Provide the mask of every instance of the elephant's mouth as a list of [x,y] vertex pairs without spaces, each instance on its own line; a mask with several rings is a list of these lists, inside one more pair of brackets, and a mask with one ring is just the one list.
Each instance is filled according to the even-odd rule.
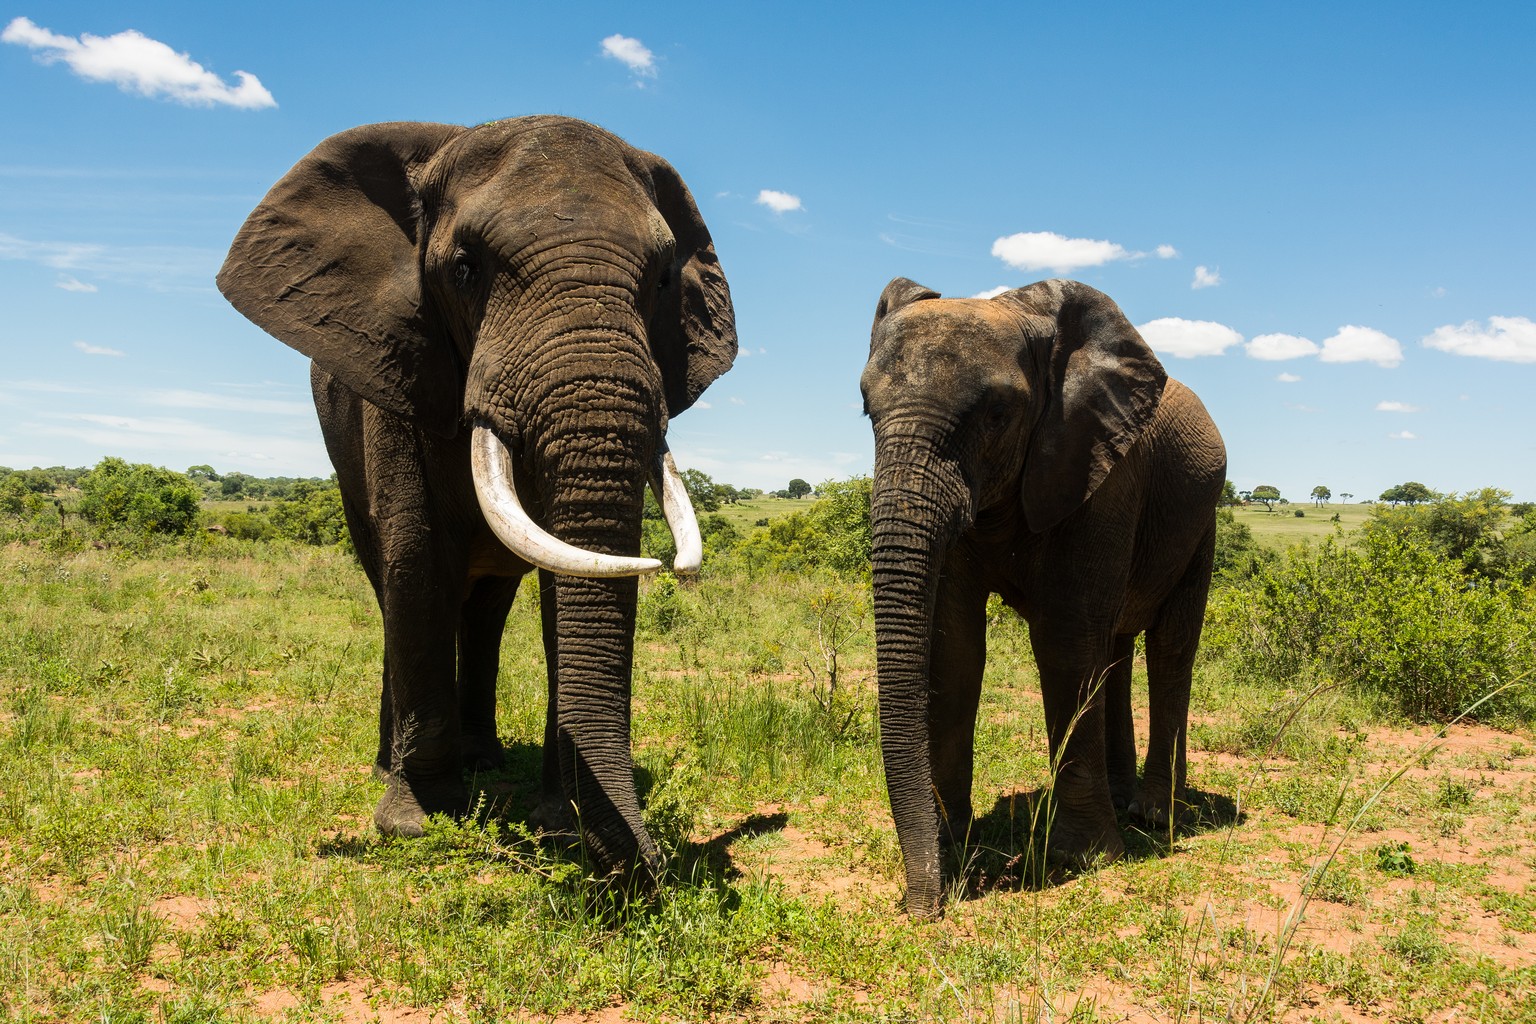
[[[495,535],[509,550],[533,565],[566,576],[606,578],[645,575],[661,570],[662,562],[649,558],[602,554],[576,547],[553,536],[532,520],[519,501],[514,476],[514,461],[506,446],[486,421],[478,420],[473,427],[471,464],[476,493],[482,512]],[[661,505],[676,546],[673,570],[685,574],[697,572],[702,562],[702,536],[690,499],[664,441],[651,468],[650,484]]]

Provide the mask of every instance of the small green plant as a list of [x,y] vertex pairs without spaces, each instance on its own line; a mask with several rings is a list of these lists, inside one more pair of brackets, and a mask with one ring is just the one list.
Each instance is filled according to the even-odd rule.
[[1389,875],[1400,876],[1408,876],[1414,874],[1416,866],[1411,850],[1410,844],[1405,841],[1400,841],[1380,845],[1374,848],[1377,870]]

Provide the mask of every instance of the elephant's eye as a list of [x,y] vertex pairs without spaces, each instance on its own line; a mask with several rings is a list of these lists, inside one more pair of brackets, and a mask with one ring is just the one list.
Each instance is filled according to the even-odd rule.
[[984,415],[985,428],[995,431],[1003,427],[1008,422],[1010,410],[1008,404],[1002,401],[995,401],[988,406]]
[[466,251],[460,250],[454,254],[452,262],[452,272],[455,285],[462,289],[466,289],[474,285],[478,277],[478,269]]

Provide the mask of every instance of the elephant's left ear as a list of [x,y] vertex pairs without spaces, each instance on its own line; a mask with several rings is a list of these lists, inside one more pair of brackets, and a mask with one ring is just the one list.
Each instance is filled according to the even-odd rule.
[[1026,313],[1053,318],[1057,327],[1049,345],[1024,357],[1033,359],[1043,393],[1038,419],[1029,442],[1023,474],[1022,503],[1029,527],[1036,532],[1050,528],[1085,503],[1154,419],[1168,375],[1160,362],[1114,301],[1094,288],[1074,281],[1050,280],[1007,292],[995,299],[1017,305]]
[[737,339],[731,295],[708,231],[687,187],[671,165],[653,154],[636,151],[636,172],[650,181],[658,209],[673,234],[677,253],[659,294],[649,327],[651,348],[662,371],[669,417],[690,408],[707,386],[731,367],[737,352]]

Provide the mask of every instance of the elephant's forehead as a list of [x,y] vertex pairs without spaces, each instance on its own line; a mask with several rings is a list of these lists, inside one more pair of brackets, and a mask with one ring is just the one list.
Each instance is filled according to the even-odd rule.
[[988,300],[964,299],[933,299],[913,303],[899,310],[886,320],[886,329],[895,340],[904,360],[925,354],[942,363],[958,359],[965,362],[985,361],[990,354],[1004,355],[1016,347],[1015,339],[1021,327],[1019,315],[1012,310]]

